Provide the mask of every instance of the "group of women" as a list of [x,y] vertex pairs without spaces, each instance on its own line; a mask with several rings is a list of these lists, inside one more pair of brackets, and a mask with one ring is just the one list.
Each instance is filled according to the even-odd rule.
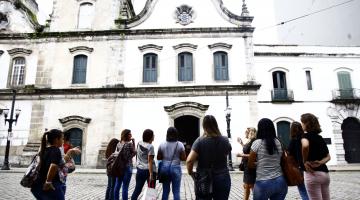
[[[244,199],[249,199],[251,189],[255,200],[270,199],[285,199],[288,188],[280,166],[281,155],[285,149],[277,138],[274,123],[270,119],[264,118],[258,122],[257,133],[255,128],[247,128],[246,135],[249,140],[245,145],[240,139],[239,141],[243,146],[243,153],[239,154],[245,162],[244,179]],[[318,120],[313,114],[307,113],[301,116],[301,123],[294,122],[291,126],[291,142],[288,149],[291,155],[295,157],[304,173],[304,184],[300,184],[298,188],[302,199],[329,200],[329,186],[330,180],[326,164],[330,159],[328,148],[320,134],[321,130]],[[136,154],[136,182],[134,191],[131,196],[131,200],[137,200],[146,181],[148,186],[155,188],[156,178],[155,152],[152,143],[154,139],[154,132],[147,128],[143,133],[142,140],[136,146],[130,130],[126,129],[122,131],[120,141],[114,138],[110,141],[106,150],[106,159],[115,153],[123,152],[126,162],[126,166],[121,176],[117,177],[108,176],[108,183],[105,199],[119,199],[119,192],[122,187],[122,199],[128,199],[128,191],[132,173],[132,159]],[[217,122],[214,116],[208,115],[204,117],[202,125],[204,133],[194,143],[186,161],[187,172],[193,176],[194,163],[197,162],[197,171],[212,169],[212,182],[213,190],[211,194],[205,198],[196,197],[199,199],[225,200],[229,199],[231,180],[227,164],[227,157],[232,148],[227,137],[222,136],[219,130]],[[44,133],[39,154],[41,162],[40,177],[33,186],[31,190],[36,199],[64,199],[65,192],[57,170],[65,160],[72,156],[62,156],[60,148],[63,144],[63,135],[62,131],[54,129]],[[168,200],[171,184],[174,199],[179,200],[182,174],[180,162],[186,160],[186,155],[184,145],[178,141],[178,133],[175,127],[170,127],[167,131],[166,141],[159,146],[157,154],[157,160],[162,160],[164,165],[170,166],[170,177],[163,182],[162,200]]]
[[301,123],[295,122],[291,123],[290,134],[291,140],[287,149],[284,146],[276,136],[275,128],[273,123],[270,119],[264,118],[259,121],[258,126],[258,131],[254,128],[248,128],[245,134],[248,141],[245,145],[239,138],[238,141],[243,147],[243,152],[237,155],[243,158],[245,165],[243,183],[244,181],[244,199],[248,200],[252,189],[254,200],[271,199],[277,200],[285,199],[288,189],[287,184],[282,171],[281,164],[281,156],[286,149],[288,153],[295,158],[304,176],[304,183],[297,186],[302,200],[330,200],[329,192],[330,178],[328,173],[329,171],[326,164],[330,159],[329,151],[326,144],[321,136],[319,135],[322,131],[320,125],[316,116],[310,113],[301,115]]

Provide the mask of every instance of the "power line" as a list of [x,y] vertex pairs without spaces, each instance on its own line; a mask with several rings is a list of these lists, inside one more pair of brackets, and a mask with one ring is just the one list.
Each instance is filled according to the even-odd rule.
[[295,18],[281,22],[275,25],[269,26],[262,28],[258,29],[259,31],[271,28],[278,26],[283,25],[290,22],[303,18],[313,15],[318,13],[323,12],[330,9],[344,5],[354,1],[356,0],[350,0],[348,1],[334,5],[312,12]]

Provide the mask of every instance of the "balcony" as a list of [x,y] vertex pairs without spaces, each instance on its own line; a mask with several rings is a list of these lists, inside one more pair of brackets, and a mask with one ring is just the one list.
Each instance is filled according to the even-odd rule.
[[271,95],[272,101],[279,102],[293,102],[294,100],[294,95],[292,90],[286,89],[275,89],[271,90]]
[[360,89],[357,89],[351,88],[349,89],[337,89],[332,91],[332,102],[337,103],[345,103],[360,102]]

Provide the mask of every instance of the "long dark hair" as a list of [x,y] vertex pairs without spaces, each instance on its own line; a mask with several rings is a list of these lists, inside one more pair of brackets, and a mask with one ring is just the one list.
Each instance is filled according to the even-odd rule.
[[302,115],[301,116],[301,121],[304,125],[304,131],[309,132],[310,132],[318,134],[322,132],[320,125],[316,116],[310,113],[306,113]]
[[290,135],[291,139],[295,139],[300,137],[304,135],[304,132],[300,123],[295,121],[295,122],[292,123],[290,129]]
[[276,134],[275,128],[273,123],[270,119],[266,118],[262,118],[258,123],[258,126],[257,139],[260,139],[265,140],[266,146],[267,151],[269,155],[273,155],[274,151],[278,152],[278,150],[275,142]]
[[214,116],[210,115],[206,115],[203,120],[203,121],[202,125],[206,136],[212,137],[221,136],[221,134],[219,130],[217,122]]
[[111,154],[115,152],[116,147],[119,142],[119,140],[115,138],[114,138],[112,139],[111,139],[107,146],[105,153],[105,157],[106,159],[110,157]]
[[44,133],[41,141],[40,152],[39,151],[40,158],[43,158],[44,152],[48,142],[51,145],[53,145],[56,139],[60,139],[63,135],[63,132],[61,130],[57,129],[52,129],[49,131],[47,131]]
[[131,130],[127,129],[124,129],[121,133],[121,141],[129,142],[128,141],[130,140],[129,135],[131,134]]
[[178,141],[178,132],[176,128],[174,127],[169,127],[167,130],[166,141],[170,142],[174,142]]

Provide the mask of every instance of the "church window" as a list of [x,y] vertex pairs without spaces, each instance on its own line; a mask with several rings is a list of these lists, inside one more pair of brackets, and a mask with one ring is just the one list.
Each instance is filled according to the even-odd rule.
[[306,72],[305,70],[307,83],[307,88],[308,90],[312,90],[312,86],[311,73],[308,69]]
[[181,81],[193,81],[193,57],[192,53],[187,52],[183,52],[178,55],[178,80]]
[[153,53],[148,53],[143,56],[143,82],[156,82],[157,80],[157,55]]
[[24,85],[25,81],[25,66],[26,68],[25,62],[25,58],[23,57],[16,57],[13,59],[12,66],[12,72],[11,77],[10,86],[19,86]]
[[214,53],[214,58],[215,76],[215,80],[227,80],[229,79],[228,72],[228,57],[226,52],[219,51]]
[[73,75],[72,79],[72,83],[75,84],[82,84],[86,83],[86,79],[87,63],[87,56],[85,55],[78,55],[74,57]]
[[94,12],[94,8],[93,4],[89,3],[82,3],[80,6],[79,10],[78,27],[80,29],[90,29],[92,24]]

